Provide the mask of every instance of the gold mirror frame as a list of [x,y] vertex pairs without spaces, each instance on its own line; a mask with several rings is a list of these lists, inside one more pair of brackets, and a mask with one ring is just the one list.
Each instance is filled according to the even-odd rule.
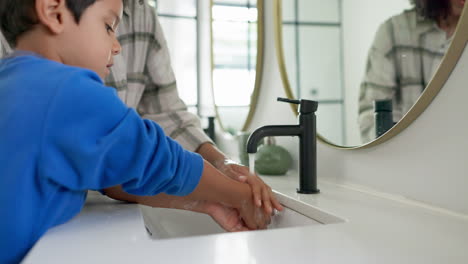
[[[442,61],[432,79],[427,86],[425,90],[417,101],[396,125],[389,130],[384,134],[376,139],[360,146],[349,146],[351,147],[337,145],[329,141],[321,135],[317,133],[318,140],[334,148],[350,150],[355,149],[363,149],[372,147],[380,144],[390,139],[398,134],[406,128],[425,110],[442,88],[456,65],[463,52],[468,40],[468,15],[467,6],[465,5],[464,9],[459,21],[451,44],[443,58]],[[281,10],[282,4],[282,0],[274,0],[274,5],[273,10],[274,14],[275,34],[275,44],[277,57],[282,81],[285,91],[287,97],[291,99],[295,99],[293,94],[287,74],[284,56],[282,39],[282,15]],[[293,112],[297,115],[297,106],[291,105]]]
[[[256,69],[256,73],[253,92],[252,93],[250,102],[250,106],[248,114],[241,131],[246,131],[251,123],[255,113],[259,95],[263,74],[264,50],[264,0],[257,0],[257,48]],[[213,37],[213,13],[212,15],[213,1],[215,0],[210,0],[210,23],[211,28],[210,32],[211,42],[211,82],[213,103],[215,110],[216,117],[220,126],[223,131],[226,131],[223,125],[218,109],[214,95],[214,82],[213,78],[214,64]]]

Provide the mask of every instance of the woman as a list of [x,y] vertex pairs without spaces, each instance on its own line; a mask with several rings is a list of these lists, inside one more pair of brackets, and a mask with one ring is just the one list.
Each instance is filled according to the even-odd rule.
[[393,121],[398,122],[417,100],[437,69],[451,41],[466,0],[410,0],[414,7],[385,21],[379,28],[373,43],[369,52],[366,73],[360,88],[359,109],[359,122],[363,144],[376,138],[375,131],[373,101],[391,99],[393,103]]

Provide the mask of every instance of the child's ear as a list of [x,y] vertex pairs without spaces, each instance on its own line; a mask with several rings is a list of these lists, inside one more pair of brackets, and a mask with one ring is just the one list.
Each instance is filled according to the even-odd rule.
[[57,34],[61,33],[64,28],[64,19],[66,19],[67,14],[68,10],[66,6],[66,0],[36,0],[35,10],[38,18],[39,22],[48,28],[52,33]]

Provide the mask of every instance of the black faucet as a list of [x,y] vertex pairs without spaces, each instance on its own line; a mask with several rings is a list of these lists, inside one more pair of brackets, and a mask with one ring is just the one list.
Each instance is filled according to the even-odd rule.
[[318,102],[309,100],[293,100],[282,98],[276,99],[279,101],[291,103],[299,105],[299,125],[280,125],[264,126],[257,129],[250,136],[247,143],[247,153],[257,153],[257,143],[266,136],[298,136],[300,140],[300,172],[300,179],[299,188],[297,189],[297,193],[310,194],[320,193],[317,187],[317,173],[316,142],[316,118],[315,113],[318,106]]
[[209,116],[207,117],[208,121],[208,127],[206,128],[204,128],[204,132],[216,143],[215,128],[215,121],[214,123],[215,117],[211,116]]
[[375,128],[376,138],[380,137],[390,129],[396,124],[393,120],[393,103],[391,99],[389,100],[375,100],[374,103],[374,112]]

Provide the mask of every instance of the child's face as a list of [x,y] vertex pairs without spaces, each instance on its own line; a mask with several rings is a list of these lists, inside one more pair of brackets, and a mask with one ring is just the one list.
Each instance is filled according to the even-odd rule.
[[123,6],[122,5],[122,0],[99,0],[85,10],[81,17],[79,24],[76,24],[71,14],[66,18],[68,23],[64,23],[64,31],[60,36],[62,63],[94,70],[103,80],[109,73],[109,69],[113,63],[113,56],[120,53],[121,47],[116,38],[115,31],[122,15]]

